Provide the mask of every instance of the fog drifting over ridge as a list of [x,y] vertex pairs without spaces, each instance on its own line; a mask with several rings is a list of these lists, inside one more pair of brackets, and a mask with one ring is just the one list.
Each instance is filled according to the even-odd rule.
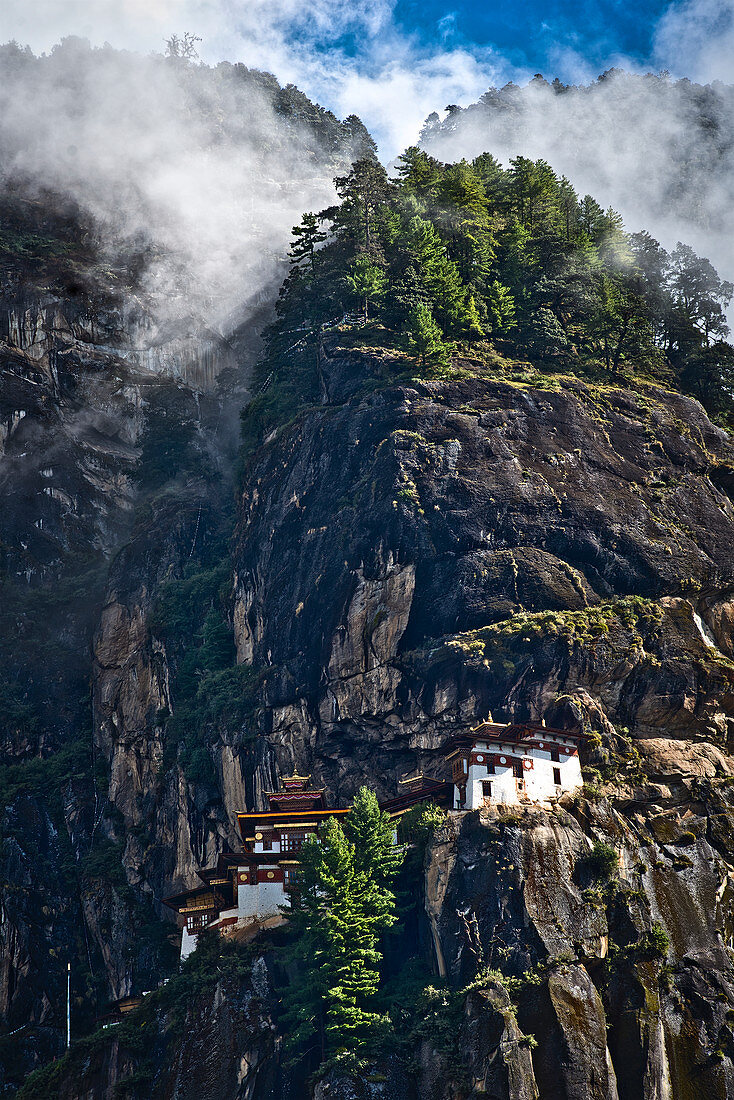
[[161,323],[191,314],[214,328],[231,328],[237,323],[242,303],[273,295],[293,225],[305,209],[322,207],[331,200],[342,126],[327,112],[324,141],[308,124],[275,108],[283,100],[275,80],[228,66],[210,67],[110,49],[91,49],[84,42],[68,40],[41,59],[10,46],[0,50],[0,172],[5,180],[21,179],[27,192],[49,190],[69,196],[96,220],[104,243],[110,250],[148,246],[152,255],[144,276],[144,289],[153,296]]
[[[243,299],[274,290],[291,227],[306,209],[319,209],[333,199],[334,149],[324,151],[306,130],[273,111],[271,90],[234,79],[232,66],[207,69],[105,47],[90,52],[69,42],[37,61],[0,58],[0,152],[3,168],[21,169],[41,183],[68,191],[116,235],[148,234],[167,256],[151,269],[149,287],[175,316],[188,306],[219,327]],[[100,46],[106,39],[142,50],[160,49],[173,28],[187,28],[202,36],[201,55],[213,65],[222,57],[274,72],[281,82],[290,81],[343,116],[354,110],[375,134],[385,161],[415,140],[425,115],[449,102],[468,103],[511,78],[525,86],[530,76],[491,48],[462,41],[447,27],[430,48],[403,32],[396,21],[394,0],[316,0],[307,9],[291,0],[94,0],[7,0],[0,11],[0,35],[50,51],[54,36],[86,32]],[[554,47],[562,77],[590,82],[590,87],[558,96],[533,82],[515,102],[490,115],[469,109],[435,135],[429,148],[444,160],[489,151],[504,161],[519,153],[547,159],[557,172],[568,175],[576,189],[620,210],[629,229],[647,228],[669,248],[682,239],[713,261],[723,276],[734,280],[734,95],[720,85],[704,92],[689,85],[636,75],[595,83],[584,58],[560,42]],[[650,64],[703,80],[727,74],[728,57],[734,55],[734,0],[688,0],[670,6],[657,24]],[[698,124],[701,104],[718,114],[719,135]],[[343,35],[353,36],[357,52],[344,50]]]
[[611,206],[623,216],[628,231],[647,230],[670,250],[681,240],[712,261],[723,277],[734,280],[734,88],[720,83],[705,87],[665,76],[640,75],[615,70],[592,84],[560,90],[537,78],[522,88],[511,85],[486,93],[479,102],[425,128],[422,145],[440,160],[470,159],[488,150],[506,165],[515,155],[545,159],[559,175],[567,176],[580,195],[590,194],[604,206]]

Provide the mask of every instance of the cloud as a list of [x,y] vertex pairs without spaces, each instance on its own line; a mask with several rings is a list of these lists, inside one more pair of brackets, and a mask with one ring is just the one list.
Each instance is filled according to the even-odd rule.
[[0,16],[0,42],[13,38],[37,51],[47,51],[65,35],[80,35],[99,47],[108,41],[117,47],[146,51],[162,51],[170,34],[188,31],[202,37],[201,58],[213,64],[223,59],[275,73],[281,82],[291,82],[341,115],[358,113],[375,135],[386,160],[414,141],[427,112],[450,102],[470,102],[493,82],[517,77],[519,72],[492,49],[450,46],[451,12],[435,29],[441,48],[428,47],[396,25],[394,0],[311,0],[307,5],[300,0],[32,0],[3,0]]
[[144,284],[159,329],[146,335],[154,341],[174,321],[231,330],[264,295],[271,296],[282,275],[282,261],[292,228],[306,208],[319,208],[333,200],[334,155],[305,123],[298,125],[273,109],[276,83],[258,80],[230,66],[213,69],[104,48],[92,49],[79,40],[69,39],[43,59],[5,48],[0,57],[0,163],[4,177],[28,179],[29,185],[68,194],[95,217],[110,251],[146,247],[151,255]]
[[674,4],[664,13],[657,25],[654,42],[654,56],[658,64],[676,75],[705,83],[718,80],[731,84],[734,73],[732,62],[734,55],[734,2],[730,0],[686,0],[686,2]]
[[[0,14],[0,34],[45,50],[66,33],[86,34],[97,45],[105,41],[142,50],[160,50],[169,34],[190,31],[202,37],[201,56],[213,64],[223,58],[274,72],[282,82],[291,81],[342,116],[358,113],[374,134],[386,162],[416,139],[425,116],[449,103],[470,104],[491,86],[525,82],[531,75],[491,48],[461,43],[452,35],[452,10],[436,26],[433,46],[399,26],[392,0],[180,0],[4,0]],[[503,119],[474,116],[443,137],[439,156],[457,157],[489,150],[505,159],[518,153],[544,157],[578,187],[620,210],[631,228],[647,227],[667,245],[684,238],[710,257],[730,279],[734,277],[732,159],[696,121],[702,95],[666,82],[657,85],[640,75],[597,83],[573,27],[547,50],[553,70],[590,88],[559,97],[540,85],[525,92],[523,112],[506,112]],[[151,127],[134,90],[105,117],[87,118],[84,127],[101,129],[96,160],[86,148],[73,164],[61,151],[59,161],[71,179],[113,171],[115,148],[104,135],[119,129],[127,166],[139,165],[149,215],[153,208],[162,226],[169,217],[172,236],[200,242],[201,268],[206,271],[231,247],[232,234],[220,230],[224,221],[239,227],[242,155],[257,139],[253,134],[215,157],[206,146],[206,134],[199,122],[195,141],[171,106],[176,99],[168,86],[159,93],[166,108]],[[734,55],[734,0],[684,0],[668,9],[656,29],[653,64],[704,79],[729,76],[729,58]],[[734,105],[730,94],[716,94],[706,102],[734,144]],[[52,128],[53,111],[29,112],[22,103],[17,113],[30,135]],[[35,103],[45,93],[57,104],[59,88],[29,92]],[[102,101],[116,105],[114,88],[108,86]],[[302,194],[303,206],[318,205],[315,195]],[[61,130],[71,105],[64,102],[60,110]],[[283,166],[271,165],[270,175],[282,179]],[[103,82],[118,80],[114,64]],[[608,62],[635,68],[616,56]],[[284,220],[296,215],[295,200]],[[239,109],[231,102],[213,109]],[[257,180],[248,185],[259,196]],[[214,261],[204,259],[204,244]]]
[[212,16],[218,19],[217,10],[222,5],[193,0],[83,0],[5,0],[0,9],[0,41],[15,39],[22,45],[28,44],[36,51],[48,51],[65,36],[74,35],[89,38],[93,44],[102,45],[107,41],[121,48],[136,49],[163,49],[165,37],[180,27],[180,20],[207,18],[208,25],[213,28]]

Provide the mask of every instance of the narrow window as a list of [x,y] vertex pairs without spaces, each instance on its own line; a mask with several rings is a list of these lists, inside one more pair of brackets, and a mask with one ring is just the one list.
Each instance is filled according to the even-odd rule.
[[557,767],[553,767],[553,781],[555,785],[561,785],[561,769]]
[[262,846],[264,851],[271,851],[273,846],[272,834],[263,837]]
[[513,759],[512,767],[513,769],[513,776],[517,779],[522,779],[524,776],[523,764],[521,759]]
[[492,785],[491,781],[483,780],[482,783],[482,794],[483,798],[492,798]]
[[556,762],[560,762],[560,757],[559,750],[556,748],[552,749],[550,753],[551,761]]

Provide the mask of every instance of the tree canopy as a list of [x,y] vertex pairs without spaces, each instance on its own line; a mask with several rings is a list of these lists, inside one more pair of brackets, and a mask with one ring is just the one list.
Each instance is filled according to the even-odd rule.
[[365,139],[361,157],[335,182],[339,203],[316,214],[308,213],[294,230],[290,272],[277,303],[277,318],[267,334],[267,350],[259,369],[261,382],[276,378],[278,385],[247,412],[252,422],[266,428],[279,401],[291,414],[318,394],[318,346],[323,329],[342,324],[371,324],[373,341],[379,328],[415,357],[417,370],[427,375],[443,374],[455,348],[479,358],[494,346],[506,357],[529,360],[540,369],[629,382],[635,376],[672,383],[700,399],[712,415],[730,424],[733,351],[728,343],[726,312],[734,287],[720,278],[711,263],[680,242],[670,254],[648,233],[627,234],[618,213],[580,194],[545,161],[518,156],[505,169],[489,154],[445,165],[414,145],[397,162],[395,179],[390,179]]

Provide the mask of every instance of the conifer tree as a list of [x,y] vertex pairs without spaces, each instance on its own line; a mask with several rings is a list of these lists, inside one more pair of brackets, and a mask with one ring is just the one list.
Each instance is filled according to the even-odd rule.
[[447,241],[449,255],[455,262],[464,283],[481,291],[486,289],[492,262],[495,256],[496,243],[485,191],[481,178],[475,168],[464,160],[445,169],[438,196],[443,207],[436,220],[443,237]]
[[433,317],[430,307],[426,303],[419,302],[412,309],[409,320],[411,337],[423,367],[428,364],[445,365],[448,361],[448,350],[443,340],[440,328]]
[[446,253],[445,245],[429,220],[414,216],[409,223],[407,237],[408,248],[419,277],[428,294],[433,310],[445,328],[456,333],[470,332],[474,320],[468,307],[466,291],[456,266]]
[[495,279],[490,286],[487,299],[488,312],[491,329],[495,332],[505,333],[517,326],[515,304],[511,291]]
[[316,250],[327,238],[327,234],[320,230],[318,216],[312,213],[305,213],[302,218],[300,225],[293,227],[292,232],[294,238],[289,253],[292,264],[299,264],[305,260],[312,275],[314,273]]
[[406,193],[417,195],[423,199],[430,200],[434,198],[440,179],[439,164],[424,151],[415,146],[409,146],[397,161],[397,171]]
[[362,307],[364,321],[368,322],[368,307],[370,302],[374,302],[380,299],[385,295],[387,288],[387,279],[384,271],[365,254],[357,256],[346,276],[347,284],[358,299]]
[[351,810],[344,823],[344,832],[355,848],[355,865],[358,870],[369,874],[382,886],[392,881],[402,862],[402,854],[394,845],[394,826],[388,814],[380,810],[375,793],[363,785],[358,791],[354,799]]
[[375,156],[369,155],[355,162],[347,176],[336,178],[334,182],[342,205],[331,210],[335,227],[350,236],[355,246],[360,246],[371,255],[379,255],[378,216],[381,205],[385,203],[392,189],[385,170]]
[[389,885],[399,866],[403,855],[392,847],[392,830],[389,817],[380,811],[374,794],[362,787],[344,827],[333,816],[320,826],[317,838],[308,841],[301,850],[302,883],[293,898],[290,916],[291,945],[288,957],[296,972],[284,995],[285,1013],[284,1022],[289,1034],[288,1045],[291,1050],[318,1047],[322,1058],[331,1053],[357,1050],[380,1032],[386,1021],[371,1005],[379,984],[379,966],[382,956],[379,946],[381,934],[395,922],[395,899]]

